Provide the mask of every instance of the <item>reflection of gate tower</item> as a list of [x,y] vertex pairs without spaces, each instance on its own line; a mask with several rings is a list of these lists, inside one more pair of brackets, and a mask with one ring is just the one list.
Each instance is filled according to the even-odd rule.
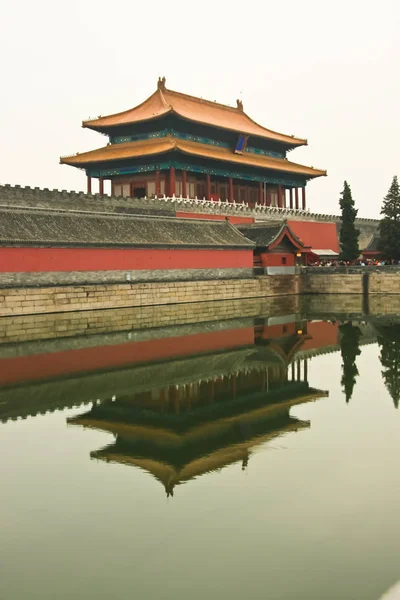
[[[310,387],[307,380],[307,368],[300,369],[300,363],[294,363],[296,351],[300,348],[307,336],[304,324],[288,323],[282,336],[282,326],[277,327],[282,337],[273,337],[273,329],[262,320],[255,327],[255,344],[249,348],[208,357],[208,372],[189,374],[185,381],[160,386],[155,378],[149,381],[145,389],[101,403],[94,403],[90,411],[80,416],[70,419],[69,423],[100,429],[115,434],[115,442],[101,450],[92,453],[92,457],[108,461],[132,465],[149,472],[163,484],[168,495],[173,494],[174,486],[203,474],[239,461],[246,467],[250,454],[255,447],[285,433],[307,427],[309,423],[290,417],[290,407],[328,394]],[[295,370],[287,369],[291,362]]]

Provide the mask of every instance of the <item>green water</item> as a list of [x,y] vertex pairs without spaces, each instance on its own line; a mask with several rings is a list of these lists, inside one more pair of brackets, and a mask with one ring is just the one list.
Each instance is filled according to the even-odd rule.
[[[266,331],[263,343],[233,349],[228,341],[226,347],[193,355],[186,348],[184,358],[169,357],[152,364],[147,358],[146,370],[140,374],[138,363],[102,370],[34,378],[27,360],[20,363],[19,377],[0,388],[0,438],[1,600],[126,599],[259,599],[377,600],[400,576],[400,413],[396,408],[400,386],[400,344],[391,325],[383,330],[371,325],[350,333],[336,324],[337,344],[332,344],[331,330],[324,341],[323,326],[302,323],[302,332],[310,329],[323,340],[296,342],[296,334],[287,334],[290,317],[279,333]],[[20,343],[14,354],[28,359],[41,353]],[[44,363],[57,357],[56,349],[43,356]],[[1,365],[11,370],[10,351]]]

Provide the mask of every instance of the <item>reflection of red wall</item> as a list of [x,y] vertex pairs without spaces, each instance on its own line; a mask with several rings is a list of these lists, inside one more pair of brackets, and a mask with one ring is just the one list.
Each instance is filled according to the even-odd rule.
[[338,323],[332,323],[320,321],[313,322],[309,322],[307,326],[307,332],[311,339],[307,339],[301,347],[301,350],[306,350],[324,348],[324,347],[338,344],[339,340]]
[[290,322],[285,324],[269,325],[263,327],[258,334],[258,339],[262,338],[263,340],[272,339],[278,339],[284,336],[288,336],[292,335],[296,333],[296,322]]
[[306,246],[310,246],[315,249],[330,249],[336,252],[339,252],[339,245],[337,231],[335,223],[330,223],[310,221],[288,221],[289,226],[296,236],[299,237]]
[[[280,253],[268,252],[266,253],[262,253],[261,256],[263,266],[295,266],[295,257],[293,253]],[[282,262],[282,258],[287,258],[285,263]]]
[[181,212],[177,212],[175,216],[182,218],[189,218],[193,219],[194,218],[210,220],[224,220],[227,218],[229,222],[233,224],[254,223],[254,218],[248,217],[240,217],[230,216],[226,217],[223,215],[209,214],[189,213]]
[[54,377],[67,374],[115,368],[146,362],[169,359],[173,357],[186,356],[236,348],[254,344],[254,331],[253,327],[239,329],[197,334],[188,336],[127,343],[110,346],[104,346],[38,355],[0,359],[0,385],[5,385],[17,382]]
[[219,268],[244,268],[253,266],[253,254],[252,249],[245,250],[165,249],[121,249],[87,248],[35,248],[5,247],[0,249],[0,272],[34,272],[57,271],[84,271],[184,269]]

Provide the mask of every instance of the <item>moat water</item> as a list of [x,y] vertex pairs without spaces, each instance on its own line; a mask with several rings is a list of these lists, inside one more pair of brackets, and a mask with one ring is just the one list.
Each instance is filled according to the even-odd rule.
[[135,333],[24,341],[0,345],[0,438],[1,600],[100,600],[138,598],[155,600],[254,599],[376,600],[400,578],[400,319],[376,316],[308,318],[281,314],[164,328]]

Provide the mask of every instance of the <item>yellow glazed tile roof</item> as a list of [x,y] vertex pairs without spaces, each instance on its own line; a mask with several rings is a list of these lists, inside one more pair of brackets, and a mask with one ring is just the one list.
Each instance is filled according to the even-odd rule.
[[326,171],[305,166],[283,159],[247,152],[238,155],[228,148],[199,143],[168,136],[164,138],[158,138],[142,141],[108,145],[102,148],[68,157],[60,158],[60,163],[78,167],[83,167],[95,163],[132,159],[166,153],[176,150],[189,155],[238,164],[253,167],[303,175],[310,177],[326,176]]
[[307,140],[279,133],[261,126],[251,119],[243,110],[242,104],[238,102],[238,107],[232,107],[167,89],[164,84],[159,82],[158,89],[140,105],[126,111],[82,122],[82,126],[100,131],[119,126],[128,125],[158,118],[170,113],[173,113],[185,119],[195,122],[225,129],[248,135],[253,135],[274,141],[283,143],[292,147],[307,145]]

